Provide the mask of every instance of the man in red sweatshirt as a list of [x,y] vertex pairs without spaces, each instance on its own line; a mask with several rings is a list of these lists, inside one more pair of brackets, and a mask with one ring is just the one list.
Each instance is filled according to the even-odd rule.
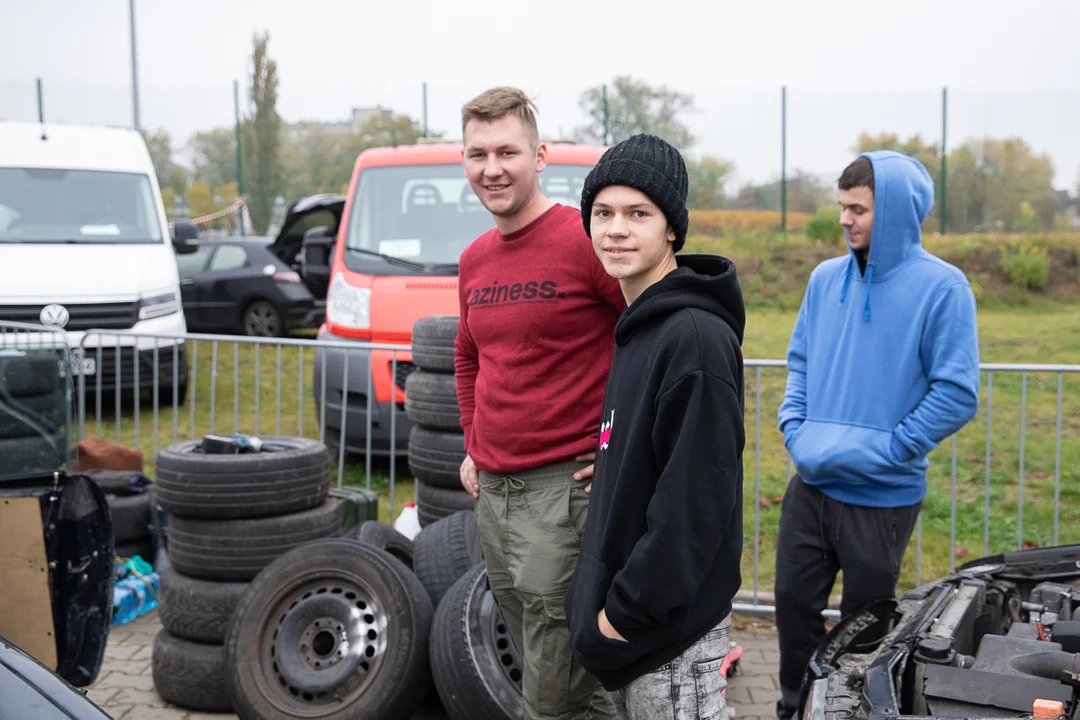
[[546,165],[547,146],[540,142],[532,103],[519,89],[495,87],[470,101],[462,108],[464,171],[476,195],[493,216],[496,227],[476,239],[462,254],[459,265],[460,324],[455,349],[455,372],[467,457],[461,468],[462,485],[477,498],[476,511],[490,587],[522,658],[525,719],[614,718],[614,708],[600,684],[572,657],[563,603],[576,565],[588,507],[587,482],[591,474],[604,390],[614,351],[614,327],[626,304],[617,280],[607,274],[592,249],[578,209],[552,202],[540,190],[539,177]]

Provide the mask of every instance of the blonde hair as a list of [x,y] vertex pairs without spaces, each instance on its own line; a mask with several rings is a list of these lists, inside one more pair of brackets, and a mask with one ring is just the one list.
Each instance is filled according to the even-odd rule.
[[508,116],[516,117],[530,130],[535,144],[539,142],[539,135],[536,117],[536,109],[534,104],[523,91],[516,88],[503,86],[490,89],[475,97],[462,106],[462,133],[470,120],[493,122]]

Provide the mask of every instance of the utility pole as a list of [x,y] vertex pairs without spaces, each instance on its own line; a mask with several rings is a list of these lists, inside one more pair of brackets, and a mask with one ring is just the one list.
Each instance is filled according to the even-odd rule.
[[603,124],[603,138],[602,145],[606,146],[609,142],[609,110],[607,86],[605,83],[602,87],[602,102]]
[[141,129],[138,90],[137,61],[135,21],[135,0],[129,0],[130,37],[132,65],[132,87],[133,109],[133,118],[134,128],[137,132]]
[[940,189],[941,198],[940,221],[940,233],[945,234],[947,230],[947,145],[946,141],[947,123],[947,88],[942,87],[942,131]]
[[[239,198],[244,198],[242,166],[242,136],[239,105],[239,85],[238,80],[234,80],[234,103],[235,125],[235,153],[237,188],[237,193]],[[242,207],[239,222],[239,231],[241,236],[245,235],[243,216],[243,209]]]
[[423,137],[427,138],[429,133],[428,130],[428,100],[427,83],[423,82],[423,108],[422,112],[423,128]]
[[781,160],[782,164],[781,171],[781,233],[787,233],[787,167],[786,163],[787,147],[787,99],[786,86],[782,86],[781,107],[782,117]]

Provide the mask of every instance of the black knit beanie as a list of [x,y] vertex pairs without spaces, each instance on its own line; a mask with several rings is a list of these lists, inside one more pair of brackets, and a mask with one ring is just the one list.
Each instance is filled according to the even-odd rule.
[[674,251],[679,252],[684,245],[688,228],[687,198],[688,194],[688,175],[685,163],[679,151],[662,139],[653,135],[637,134],[615,145],[607,150],[588,175],[584,184],[581,200],[581,212],[585,231],[591,238],[590,225],[592,206],[596,195],[605,187],[615,185],[632,187],[646,194],[662,211],[675,234]]

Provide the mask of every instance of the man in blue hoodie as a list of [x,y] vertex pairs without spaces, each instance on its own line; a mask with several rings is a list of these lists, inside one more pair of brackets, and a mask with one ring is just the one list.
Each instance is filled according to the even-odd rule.
[[915,159],[889,150],[861,154],[839,177],[841,220],[848,243],[848,254],[822,262],[811,274],[789,344],[787,389],[777,417],[787,451],[796,469],[783,501],[776,560],[776,619],[779,638],[781,698],[776,708],[779,719],[787,720],[797,711],[805,667],[825,633],[822,614],[839,569],[843,571],[842,614],[846,615],[873,600],[894,595],[902,559],[926,491],[927,455],[934,447],[964,426],[978,411],[979,357],[974,293],[963,272],[923,249],[920,229],[934,202],[934,184],[926,168]]

